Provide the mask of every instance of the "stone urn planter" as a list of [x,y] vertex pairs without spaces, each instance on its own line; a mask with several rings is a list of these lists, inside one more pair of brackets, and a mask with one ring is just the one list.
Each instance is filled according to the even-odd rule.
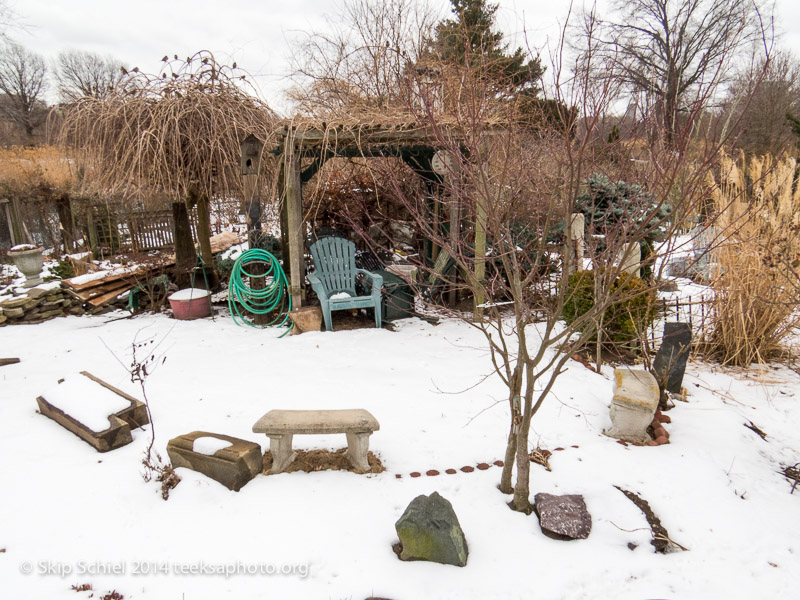
[[43,248],[36,246],[24,244],[15,246],[9,250],[8,255],[18,270],[22,272],[26,277],[26,281],[23,287],[32,287],[42,283],[41,273],[43,265]]

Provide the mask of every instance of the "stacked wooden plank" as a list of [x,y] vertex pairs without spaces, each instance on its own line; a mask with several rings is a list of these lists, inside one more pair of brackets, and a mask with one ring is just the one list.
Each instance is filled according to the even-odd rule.
[[164,269],[172,265],[172,261],[165,261],[159,263],[126,267],[86,274],[62,281],[62,287],[78,298],[92,307],[99,307],[112,302],[120,295],[143,283],[148,279],[162,273]]
[[[112,303],[120,295],[143,283],[149,279],[164,272],[175,264],[175,255],[169,255],[150,263],[102,271],[92,272],[61,281],[62,287],[74,296],[94,309]],[[210,242],[213,255],[226,250],[233,245],[241,242],[239,236],[231,232],[224,232],[216,236],[211,237]]]

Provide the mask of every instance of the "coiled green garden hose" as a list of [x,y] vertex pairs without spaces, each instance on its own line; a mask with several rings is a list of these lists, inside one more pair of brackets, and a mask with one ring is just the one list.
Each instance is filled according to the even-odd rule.
[[[239,325],[243,324],[254,327],[279,326],[287,325],[288,315],[291,310],[291,297],[288,293],[288,284],[286,276],[277,258],[267,251],[260,249],[251,249],[242,253],[235,261],[230,278],[228,293],[228,303],[232,318]],[[269,314],[276,311],[276,317],[268,323],[260,325],[245,318],[244,313],[259,315]],[[254,263],[260,263],[266,266],[262,275],[249,272],[246,268]],[[264,279],[263,289],[252,288],[254,279]],[[247,277],[250,285],[244,282]]]

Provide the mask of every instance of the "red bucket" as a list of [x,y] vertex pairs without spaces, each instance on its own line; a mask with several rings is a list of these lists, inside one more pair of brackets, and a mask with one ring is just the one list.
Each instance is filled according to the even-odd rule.
[[174,293],[168,297],[169,302],[174,314],[175,318],[181,320],[187,320],[206,317],[211,314],[211,305],[210,292],[204,289],[192,288],[188,288]]

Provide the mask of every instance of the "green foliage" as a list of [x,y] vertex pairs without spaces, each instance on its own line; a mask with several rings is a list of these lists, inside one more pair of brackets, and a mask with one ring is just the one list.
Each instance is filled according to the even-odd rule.
[[49,267],[48,270],[54,276],[59,279],[67,279],[75,276],[74,268],[68,260],[57,259],[57,264]]
[[537,83],[544,70],[538,57],[528,61],[522,47],[510,52],[507,44],[503,44],[503,33],[492,29],[495,22],[495,15],[499,5],[486,3],[486,0],[451,0],[451,11],[455,18],[442,21],[437,25],[434,47],[442,59],[453,64],[479,66],[486,68],[490,77],[515,90],[530,89],[536,90]]
[[639,226],[645,223],[653,222],[644,235],[645,241],[656,241],[663,239],[666,231],[665,224],[659,222],[669,216],[672,211],[671,207],[665,203],[660,204],[654,197],[641,186],[623,181],[612,182],[603,174],[596,173],[587,179],[588,190],[576,199],[576,209],[585,215],[587,227],[592,234],[602,234],[613,225],[624,221]]
[[568,106],[559,100],[537,98],[535,88],[523,90],[519,95],[519,102],[517,106],[520,124],[536,132],[554,131],[574,137],[577,119],[577,108]]
[[652,270],[652,260],[647,259],[653,252],[654,242],[663,240],[666,234],[667,224],[665,220],[672,212],[671,206],[665,203],[660,203],[647,191],[642,186],[621,181],[613,182],[604,175],[596,173],[587,179],[588,190],[576,199],[576,211],[584,213],[588,233],[592,235],[606,234],[618,224],[624,223],[638,230],[644,226],[644,231],[637,232],[641,249],[643,265],[643,277],[649,280]]
[[[635,341],[655,319],[657,295],[655,291],[639,278],[623,272],[614,283],[609,295],[618,299],[605,310],[603,317],[604,339],[616,344],[628,344]],[[592,310],[595,304],[595,275],[592,270],[573,272],[568,281],[567,296],[563,312],[563,317],[567,324],[573,323],[576,319]],[[594,323],[587,323],[583,330],[593,327]],[[596,333],[591,339],[597,340]]]

